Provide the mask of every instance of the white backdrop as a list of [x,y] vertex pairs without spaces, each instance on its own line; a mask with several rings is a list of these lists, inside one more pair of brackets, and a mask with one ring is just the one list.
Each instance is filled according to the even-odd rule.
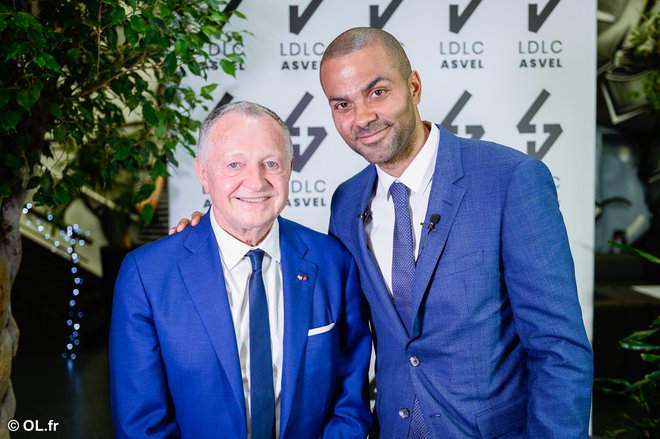
[[[590,339],[593,313],[593,257],[594,227],[596,0],[287,0],[244,0],[239,9],[248,20],[231,19],[234,29],[246,29],[253,34],[245,37],[244,46],[211,45],[209,53],[244,53],[247,59],[235,79],[219,71],[208,81],[222,84],[215,92],[216,100],[253,100],[276,111],[291,128],[296,155],[289,200],[283,215],[322,232],[327,230],[331,197],[335,187],[367,164],[344,144],[333,126],[330,111],[318,80],[320,58],[326,45],[340,32],[355,26],[381,27],[401,40],[415,70],[420,72],[423,88],[420,110],[423,119],[438,123],[464,137],[476,137],[499,142],[543,159],[554,175],[576,265],[577,280],[585,323]],[[178,153],[179,167],[173,170],[169,185],[171,224],[195,210],[207,210],[209,200],[195,177],[193,159],[184,151]],[[202,120],[206,115],[202,109],[196,116]]]

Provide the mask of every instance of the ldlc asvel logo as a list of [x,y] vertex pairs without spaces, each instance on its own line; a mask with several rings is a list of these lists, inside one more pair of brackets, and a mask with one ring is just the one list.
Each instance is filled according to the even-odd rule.
[[[527,154],[542,160],[554,144],[563,131],[560,124],[543,124],[543,131],[548,135],[539,148],[536,147],[536,141],[527,141]],[[550,97],[550,93],[544,88],[535,100],[517,125],[518,133],[525,134],[536,134],[536,124],[532,124],[531,121],[538,112],[545,102]]]

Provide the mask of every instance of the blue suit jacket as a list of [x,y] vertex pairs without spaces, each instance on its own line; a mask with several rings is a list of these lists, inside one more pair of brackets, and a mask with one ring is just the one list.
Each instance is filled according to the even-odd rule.
[[[441,128],[440,144],[425,221],[434,213],[441,216],[438,226],[426,235],[426,244],[417,260],[412,304],[417,316],[409,334],[399,318],[377,265],[368,248],[362,220],[355,215],[366,210],[378,174],[372,164],[339,187],[332,198],[330,233],[339,238],[354,256],[358,264],[363,290],[369,303],[375,332],[377,397],[376,412],[382,438],[405,438],[411,419],[399,416],[400,408],[411,409],[416,394],[433,438],[492,437],[566,438],[587,437],[593,368],[591,350],[584,330],[575,284],[573,263],[552,177],[543,163],[511,149],[487,142],[462,139]],[[415,355],[422,362],[416,367],[409,360]]]
[[[217,243],[207,214],[201,224],[133,251],[124,260],[116,283],[111,326],[110,345],[111,399],[117,438],[183,438],[247,438],[245,407],[240,366],[234,330]],[[354,261],[335,239],[279,218],[284,302],[284,330],[280,438],[345,437],[364,438],[371,422],[366,387],[371,345],[363,301]],[[330,331],[308,337],[308,330],[335,323]],[[306,276],[308,280],[298,280],[298,274]]]

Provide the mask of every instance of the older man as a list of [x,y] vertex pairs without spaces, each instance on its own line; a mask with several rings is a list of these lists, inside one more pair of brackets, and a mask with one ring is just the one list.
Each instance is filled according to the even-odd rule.
[[333,239],[279,217],[287,200],[293,153],[287,128],[276,114],[257,104],[237,101],[212,112],[202,125],[195,171],[214,204],[200,226],[145,246],[127,255],[116,283],[111,329],[110,348],[112,406],[117,437],[254,438],[365,437],[371,421],[366,398],[366,379],[371,346],[354,259]]

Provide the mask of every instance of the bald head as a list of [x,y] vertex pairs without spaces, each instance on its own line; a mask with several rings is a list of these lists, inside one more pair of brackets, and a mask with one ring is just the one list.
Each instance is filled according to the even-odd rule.
[[389,59],[392,64],[401,74],[403,78],[407,78],[411,72],[411,66],[408,58],[399,41],[392,35],[387,32],[380,29],[364,27],[357,27],[348,30],[336,37],[328,46],[325,51],[321,60],[321,67],[326,60],[348,55],[361,49],[379,45],[385,48]]

